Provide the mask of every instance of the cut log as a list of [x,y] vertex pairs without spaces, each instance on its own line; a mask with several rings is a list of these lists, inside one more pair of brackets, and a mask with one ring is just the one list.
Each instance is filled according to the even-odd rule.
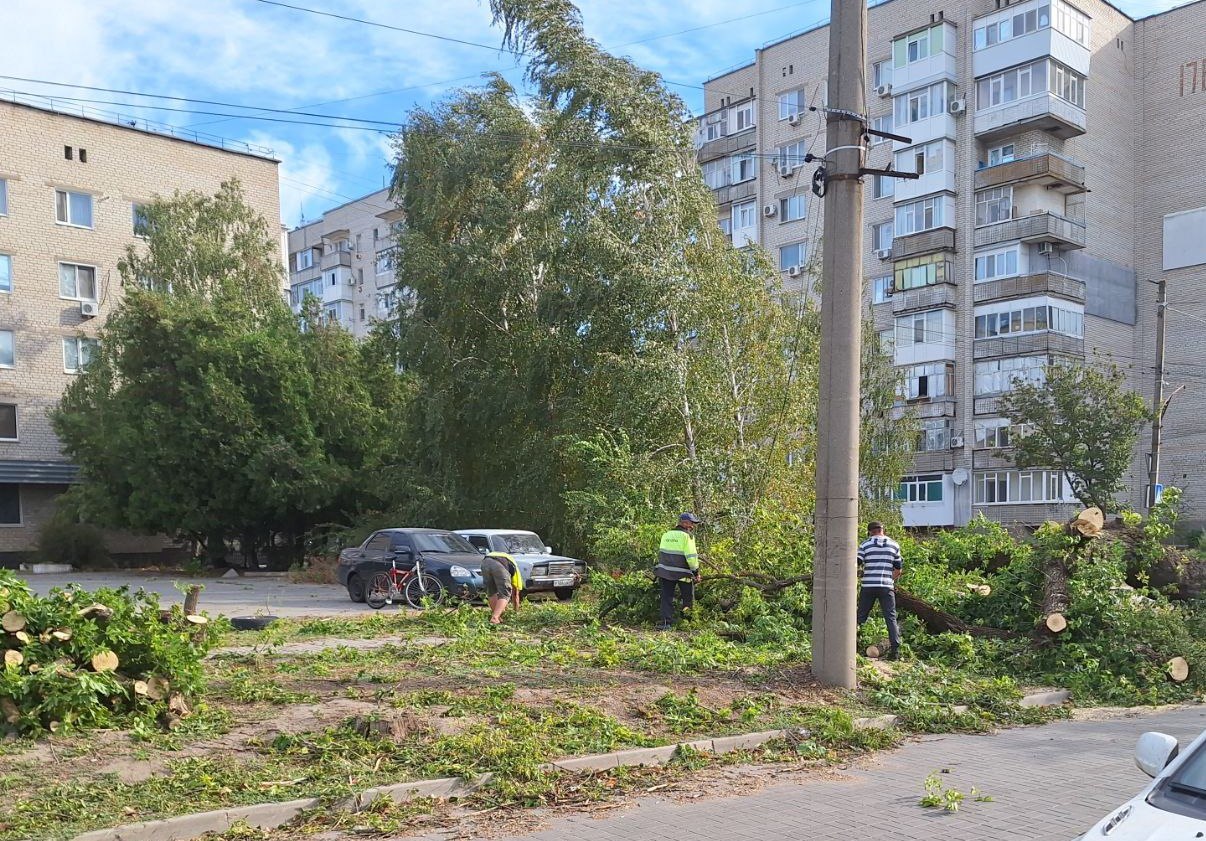
[[132,687],[133,691],[136,696],[144,697],[148,697],[149,694],[148,683],[142,680],[134,680]]
[[866,648],[866,655],[868,658],[877,659],[887,654],[890,649],[890,640],[882,640]]
[[76,615],[82,618],[91,618],[98,621],[105,622],[112,618],[113,613],[112,609],[105,605],[98,603],[94,603],[78,610]]
[[919,618],[929,633],[934,634],[946,632],[965,633],[975,637],[1006,639],[1016,638],[1017,634],[1007,630],[985,626],[970,625],[952,614],[937,608],[921,599],[904,590],[896,588],[896,601],[899,609],[911,613]]
[[0,713],[2,713],[7,723],[11,725],[16,725],[20,721],[21,715],[19,709],[14,701],[10,698],[0,698]]
[[169,697],[168,702],[168,707],[169,711],[182,718],[190,715],[191,711],[182,693],[176,692],[172,692]]
[[29,673],[34,674],[40,672],[43,668],[41,664],[37,663],[31,663],[28,667]]
[[116,670],[119,664],[119,658],[113,651],[104,650],[92,655],[90,662],[93,670],[97,672],[111,672]]
[[17,667],[21,666],[24,661],[24,655],[19,651],[12,649],[7,649],[4,654],[4,662],[6,666]]
[[27,621],[25,616],[19,612],[10,610],[0,617],[0,625],[6,633],[15,633],[21,631],[26,627]]
[[54,640],[61,642],[68,642],[72,637],[72,632],[70,628],[65,627],[59,628],[51,632],[51,635]]
[[1187,679],[1189,674],[1189,662],[1183,657],[1179,656],[1175,656],[1168,661],[1166,665],[1167,672],[1172,681],[1180,683]]
[[1069,584],[1075,553],[1079,550],[1073,550],[1070,554],[1056,553],[1041,557],[1042,583],[1042,596],[1039,614],[1040,618],[1036,625],[1036,637],[1040,640],[1045,639],[1049,642],[1052,637],[1067,628],[1065,615],[1070,605]]
[[970,592],[982,597],[986,597],[991,595],[992,589],[990,585],[969,583],[965,585]]
[[1067,627],[1067,619],[1063,614],[1058,612],[1049,614],[1044,618],[1043,623],[1044,627],[1052,634],[1058,634],[1063,632]]
[[1091,507],[1081,512],[1068,526],[1069,531],[1077,533],[1085,537],[1095,537],[1101,533],[1104,528],[1105,522],[1103,513],[1099,507]]
[[185,621],[195,626],[202,626],[207,624],[209,620],[206,616],[195,614],[189,614],[185,616]]
[[165,678],[154,676],[147,679],[146,683],[147,691],[147,695],[151,700],[160,701],[165,699],[168,695],[170,687],[169,683]]
[[15,639],[23,645],[27,645],[31,643],[33,638],[26,631],[19,631],[12,635]]
[[47,644],[51,641],[52,637],[50,631],[44,631],[38,635],[39,642],[43,644]]

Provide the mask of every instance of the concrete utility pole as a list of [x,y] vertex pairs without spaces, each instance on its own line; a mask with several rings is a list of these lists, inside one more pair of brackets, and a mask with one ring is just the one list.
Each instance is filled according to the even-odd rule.
[[822,684],[850,688],[856,686],[856,557],[858,530],[862,267],[862,187],[860,177],[864,123],[853,116],[865,114],[867,9],[864,0],[832,0],[831,9],[825,169],[824,230],[816,498],[816,536],[814,562],[813,672]]
[[1146,508],[1150,511],[1155,503],[1155,490],[1159,480],[1160,459],[1163,411],[1163,388],[1165,372],[1165,325],[1167,302],[1167,282],[1162,275],[1158,283],[1157,299],[1156,346],[1156,369],[1152,407],[1152,423],[1151,448],[1149,455],[1148,476],[1149,480],[1145,495]]

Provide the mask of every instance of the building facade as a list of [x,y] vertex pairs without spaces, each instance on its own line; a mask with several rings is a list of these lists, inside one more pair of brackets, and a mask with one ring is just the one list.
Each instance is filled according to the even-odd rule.
[[[67,385],[86,363],[105,317],[114,310],[123,292],[117,265],[128,245],[135,244],[140,204],[179,191],[195,190],[212,195],[228,178],[240,179],[249,204],[274,227],[280,221],[277,163],[269,152],[226,142],[223,148],[81,113],[69,114],[21,101],[0,101],[0,565],[10,565],[35,547],[39,528],[54,512],[57,498],[76,477],[76,468],[65,460],[47,417]],[[115,554],[158,552],[163,540],[113,534],[107,536],[108,549]]]
[[402,214],[390,199],[390,190],[383,189],[326,211],[320,219],[303,224],[288,233],[288,259],[291,305],[299,314],[308,295],[312,296],[326,321],[340,324],[358,339],[366,337],[374,322],[390,318],[398,304],[394,268],[395,236]]
[[[1166,414],[1161,481],[1184,489],[1187,521],[1206,523],[1206,351],[1206,183],[1206,61],[1199,55],[1206,30],[1206,1],[1136,21],[1102,0],[955,0],[939,6],[914,0],[885,0],[868,10],[867,126],[909,138],[906,142],[870,137],[864,166],[919,174],[917,180],[866,177],[863,232],[866,309],[901,375],[900,408],[910,407],[921,421],[913,468],[899,489],[907,526],[945,526],[966,523],[975,513],[1013,524],[1064,516],[1075,501],[1064,479],[1054,471],[1014,469],[1006,453],[1016,431],[1000,413],[998,400],[1019,378],[1041,382],[1046,365],[1061,360],[1112,361],[1127,372],[1129,386],[1150,397],[1155,384],[1156,283],[1169,280],[1166,394],[1176,392]],[[786,294],[810,297],[809,270],[818,265],[823,201],[813,196],[807,154],[824,155],[824,120],[808,106],[823,104],[826,92],[829,28],[825,25],[759,48],[753,62],[705,82],[705,112],[698,125],[699,161],[717,200],[721,226],[738,246],[758,242],[778,260]],[[1142,509],[1147,485],[1147,440],[1137,449],[1124,501]]]

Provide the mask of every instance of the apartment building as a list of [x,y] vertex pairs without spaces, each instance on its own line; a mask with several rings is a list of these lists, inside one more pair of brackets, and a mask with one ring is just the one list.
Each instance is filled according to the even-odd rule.
[[398,305],[394,266],[394,235],[403,215],[390,198],[390,189],[382,189],[326,211],[320,219],[303,224],[288,233],[288,263],[290,275],[290,300],[295,312],[300,312],[308,295],[315,299],[327,321],[341,325],[360,340],[367,335],[375,321],[388,319]]
[[[122,298],[122,285],[117,266],[127,246],[136,243],[140,204],[181,190],[215,193],[224,180],[239,178],[251,206],[275,227],[280,219],[277,162],[268,150],[194,134],[175,134],[167,127],[147,128],[143,122],[84,109],[68,113],[40,99],[16,97],[0,101],[0,565],[11,566],[35,545],[40,525],[54,513],[57,497],[76,479],[77,469],[65,460],[46,416],[96,346],[98,329]],[[162,539],[110,534],[106,543],[113,554],[156,553],[164,544]]]
[[[1061,360],[1111,360],[1127,371],[1129,386],[1150,397],[1155,383],[1156,283],[1168,279],[1166,394],[1176,392],[1165,419],[1161,482],[1186,489],[1186,520],[1206,523],[1206,306],[1206,139],[1206,61],[1199,55],[1206,30],[1206,2],[1195,2],[1137,21],[1103,0],[948,0],[884,0],[869,10],[867,101],[868,127],[908,137],[907,142],[869,138],[865,167],[918,173],[918,179],[865,178],[863,269],[867,310],[901,374],[899,407],[913,409],[921,424],[912,470],[899,488],[907,526],[942,526],[964,524],[976,513],[1011,524],[1063,517],[1075,500],[1058,472],[1015,469],[1007,455],[1015,430],[1000,413],[999,400],[1019,378],[1041,383],[1046,365]],[[720,224],[738,246],[759,243],[779,261],[785,294],[810,296],[809,268],[819,256],[823,201],[813,195],[807,154],[824,154],[824,119],[808,108],[826,97],[829,27],[823,26],[762,46],[752,62],[708,81],[696,140],[704,176],[716,195]],[[1141,509],[1147,488],[1147,440],[1136,451],[1125,500]]]

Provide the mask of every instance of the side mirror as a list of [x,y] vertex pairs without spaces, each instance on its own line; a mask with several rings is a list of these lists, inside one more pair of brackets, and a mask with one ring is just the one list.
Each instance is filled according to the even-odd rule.
[[547,554],[553,554],[553,548],[550,546],[545,546],[543,551]]
[[475,546],[478,552],[483,556],[488,554],[488,549],[485,547]]
[[1150,777],[1154,777],[1176,758],[1179,752],[1179,745],[1177,740],[1171,736],[1158,732],[1147,732],[1140,737],[1137,743],[1135,751],[1135,760],[1137,767]]

